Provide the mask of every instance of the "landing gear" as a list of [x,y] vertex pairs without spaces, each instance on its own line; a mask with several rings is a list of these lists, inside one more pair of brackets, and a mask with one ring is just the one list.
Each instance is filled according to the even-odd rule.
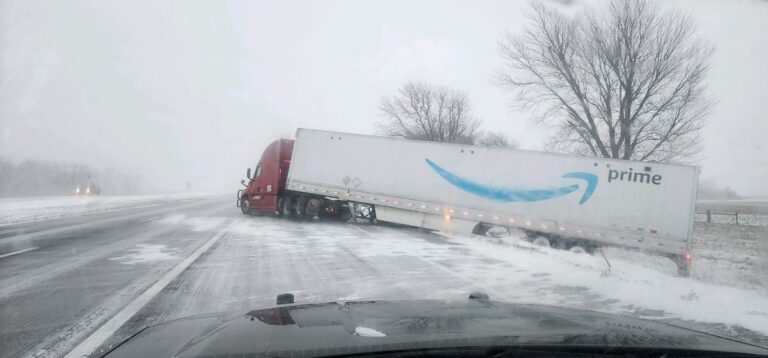
[[677,275],[681,277],[689,277],[690,273],[691,259],[689,253],[684,255],[673,255],[668,257],[676,264],[678,270],[677,271]]
[[351,202],[349,204],[349,210],[352,216],[356,222],[360,219],[368,222],[372,224],[376,223],[375,207],[373,205]]

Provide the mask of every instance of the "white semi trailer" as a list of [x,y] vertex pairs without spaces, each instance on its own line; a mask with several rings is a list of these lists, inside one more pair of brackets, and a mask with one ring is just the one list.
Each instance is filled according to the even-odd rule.
[[[698,179],[698,167],[597,158],[535,151],[513,150],[304,129],[297,129],[295,141],[279,140],[269,146],[259,166],[273,167],[274,197],[269,200],[276,207],[271,211],[288,215],[316,215],[324,209],[332,211],[342,203],[344,207],[368,207],[377,220],[449,232],[473,232],[480,227],[501,226],[518,228],[547,235],[560,246],[592,248],[603,245],[630,247],[667,256],[677,264],[681,275],[689,273],[694,208]],[[259,183],[259,178],[252,178],[248,188],[238,195],[241,204],[253,208],[260,207],[251,198],[268,199],[252,186]],[[269,166],[272,157],[279,163]]]

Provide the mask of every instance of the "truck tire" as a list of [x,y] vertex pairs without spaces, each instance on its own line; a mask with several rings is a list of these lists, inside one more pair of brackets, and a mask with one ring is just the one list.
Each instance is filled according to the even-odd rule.
[[550,248],[551,247],[550,242],[549,240],[543,237],[538,237],[534,239],[532,243],[535,245],[543,247]]
[[322,200],[317,198],[312,198],[307,201],[306,210],[306,216],[314,220],[318,220],[320,211],[323,204]]
[[569,250],[570,252],[578,254],[585,254],[586,252],[586,251],[583,247],[576,245],[574,246],[572,246]]
[[240,200],[240,204],[241,212],[245,215],[251,215],[250,210],[247,198],[246,196],[242,196]]
[[301,196],[297,199],[296,204],[294,210],[297,218],[302,219],[306,217],[307,201],[308,201],[306,197],[305,196]]
[[293,216],[293,212],[292,207],[293,209],[292,201],[290,197],[286,197],[281,200],[280,207],[280,213],[283,217],[287,218],[291,218]]

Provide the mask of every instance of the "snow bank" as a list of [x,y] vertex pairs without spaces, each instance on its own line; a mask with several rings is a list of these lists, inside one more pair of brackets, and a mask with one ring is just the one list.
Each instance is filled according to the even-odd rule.
[[[610,268],[601,254],[582,254],[536,246],[518,237],[495,238],[472,236],[445,236],[445,244],[437,246],[424,241],[391,234],[366,243],[365,251],[358,254],[403,253],[417,255],[438,265],[503,301],[543,304],[626,314],[643,318],[671,320],[680,323],[690,322],[690,326],[701,328],[703,324],[738,326],[768,336],[768,292],[765,288],[753,289],[703,282],[695,277],[689,278],[677,277],[674,263],[656,256],[619,249],[605,249],[604,253],[610,263]],[[709,267],[693,267],[705,272]],[[722,334],[722,329],[713,329]]]
[[710,223],[696,223],[694,231],[692,277],[701,281],[738,287],[762,290],[768,295],[768,227],[760,226],[733,225]]
[[80,215],[103,212],[107,212],[124,209],[159,205],[168,203],[200,200],[212,197],[212,194],[204,193],[179,193],[175,194],[140,195],[134,196],[86,196],[37,197],[25,198],[6,198],[0,199],[0,226],[5,225],[38,221],[75,215]]
[[[514,269],[491,269],[469,265],[455,269],[468,279],[479,280],[489,283],[494,291],[514,300],[590,309],[656,319],[676,319],[739,326],[768,335],[768,295],[765,289],[748,289],[708,283],[697,279],[676,277],[674,265],[670,262],[666,263],[654,256],[617,249],[603,250],[611,265],[610,270],[602,255],[577,254],[562,250],[538,247],[521,240],[492,240],[476,237],[448,237],[451,241],[464,244],[468,251],[468,255],[491,258],[500,262],[513,263]],[[507,284],[497,286],[500,281]]]

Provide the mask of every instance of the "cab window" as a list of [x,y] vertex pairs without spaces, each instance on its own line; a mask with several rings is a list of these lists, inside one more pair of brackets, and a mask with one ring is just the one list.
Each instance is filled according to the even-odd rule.
[[260,177],[262,171],[260,163],[256,167],[254,176],[253,178],[255,179],[259,177]]

